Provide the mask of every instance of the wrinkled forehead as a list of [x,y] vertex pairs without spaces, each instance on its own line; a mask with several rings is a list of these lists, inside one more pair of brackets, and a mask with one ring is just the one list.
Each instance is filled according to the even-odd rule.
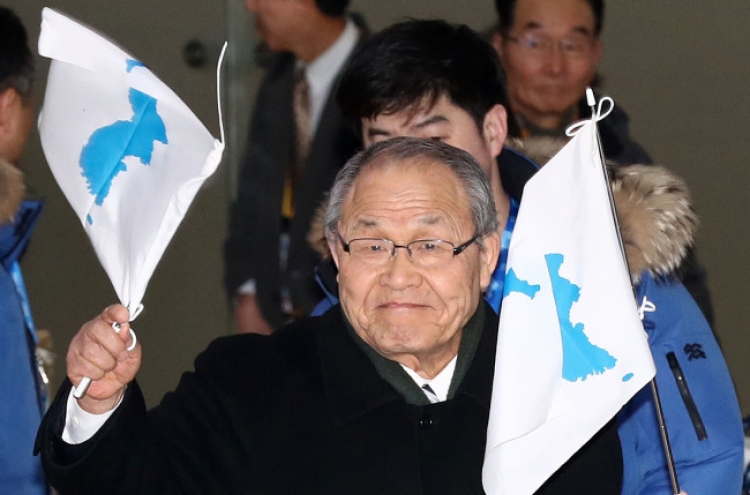
[[377,226],[392,223],[428,226],[457,226],[471,221],[471,210],[467,194],[458,177],[447,165],[438,161],[421,157],[403,159],[384,159],[373,161],[364,167],[355,181],[344,202],[340,227],[346,230],[359,227]]

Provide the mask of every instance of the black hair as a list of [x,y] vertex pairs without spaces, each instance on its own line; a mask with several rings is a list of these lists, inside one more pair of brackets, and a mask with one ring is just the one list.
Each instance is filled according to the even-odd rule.
[[0,92],[12,87],[25,99],[30,96],[34,72],[34,58],[28,46],[28,39],[26,31],[20,20],[13,11],[5,7],[0,7]]
[[[498,15],[498,25],[500,33],[507,34],[513,25],[514,22],[515,8],[517,0],[495,0],[495,4]],[[586,0],[593,12],[595,19],[595,29],[594,34],[598,39],[603,27],[605,6],[604,5],[604,0]]]
[[365,40],[352,55],[341,77],[337,94],[339,104],[345,117],[357,125],[363,119],[404,111],[418,111],[425,103],[434,105],[441,96],[447,96],[452,103],[466,111],[481,129],[487,112],[496,104],[502,104],[508,113],[508,135],[519,136],[519,130],[510,110],[504,71],[493,48],[467,26],[451,24],[437,20],[410,20],[393,25]]
[[342,17],[349,3],[349,0],[315,0],[316,5],[320,12],[326,15],[333,17]]

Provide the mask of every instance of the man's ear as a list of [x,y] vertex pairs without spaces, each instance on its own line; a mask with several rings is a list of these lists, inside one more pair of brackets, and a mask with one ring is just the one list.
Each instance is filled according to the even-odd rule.
[[339,267],[339,257],[338,259],[339,254],[337,250],[339,243],[335,240],[328,237],[327,240],[330,253],[333,260],[338,270]]
[[499,259],[501,244],[499,235],[496,231],[482,238],[482,247],[480,251],[480,259],[481,263],[480,270],[480,286],[483,291],[487,289],[491,281],[491,278]]
[[6,136],[12,134],[19,120],[18,113],[22,107],[21,97],[15,88],[9,87],[0,93],[0,136]]
[[482,131],[485,140],[491,152],[493,157],[497,157],[501,152],[507,136],[507,113],[504,107],[500,104],[496,104],[485,114]]
[[20,94],[15,88],[7,88],[0,93],[0,157],[12,163],[17,161],[26,141],[27,133],[25,126],[30,125],[29,118],[25,115],[28,110]]

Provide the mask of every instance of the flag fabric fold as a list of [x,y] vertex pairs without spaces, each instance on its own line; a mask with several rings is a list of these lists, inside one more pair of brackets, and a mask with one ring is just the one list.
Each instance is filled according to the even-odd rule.
[[219,166],[225,145],[214,138],[183,101],[139,61],[102,35],[70,18],[46,7],[42,14],[42,26],[39,42],[39,54],[52,59],[43,106],[38,123],[42,146],[52,172],[87,233],[102,265],[109,277],[121,302],[133,312],[140,306],[148,283],[167,246],[202,184]]
[[509,248],[504,296],[501,309],[495,371],[483,477],[485,491],[490,495],[510,494],[517,495],[531,494],[618,412],[621,407],[654,376],[655,371],[646,336],[639,318],[614,219],[601,160],[596,116],[582,125],[570,142],[527,183]]

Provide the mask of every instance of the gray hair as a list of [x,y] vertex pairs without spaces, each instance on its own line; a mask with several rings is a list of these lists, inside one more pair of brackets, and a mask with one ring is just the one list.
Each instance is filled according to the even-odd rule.
[[394,165],[406,160],[421,159],[440,163],[448,167],[457,177],[464,188],[469,200],[475,232],[480,239],[489,234],[497,231],[498,225],[494,199],[488,177],[477,162],[469,153],[441,142],[427,139],[404,137],[396,137],[373,145],[351,158],[338,173],[332,187],[324,217],[325,236],[329,239],[335,239],[345,202],[357,178],[365,168],[381,168]]

